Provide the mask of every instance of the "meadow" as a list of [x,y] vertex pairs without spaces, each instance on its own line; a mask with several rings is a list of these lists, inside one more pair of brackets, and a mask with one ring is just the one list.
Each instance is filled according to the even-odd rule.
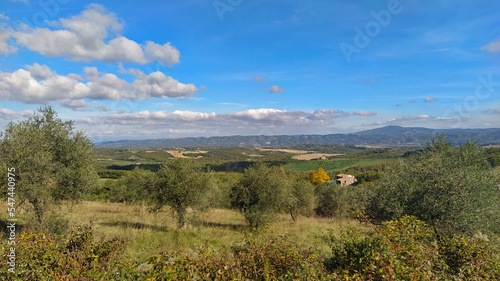
[[[94,201],[85,201],[79,204],[64,203],[54,208],[59,212],[65,214],[65,218],[69,220],[69,225],[89,225],[93,227],[95,240],[109,240],[115,237],[123,238],[126,242],[125,255],[135,261],[144,262],[151,256],[157,255],[162,252],[176,252],[190,251],[204,244],[221,251],[244,241],[245,237],[252,234],[253,230],[249,228],[241,213],[233,210],[213,208],[199,215],[187,229],[178,229],[171,211],[166,207],[158,212],[150,212],[146,206]],[[343,230],[355,228],[362,232],[367,232],[374,227],[352,219],[344,219],[313,217],[301,217],[294,223],[288,214],[279,214],[274,221],[266,227],[278,235],[289,235],[293,241],[313,249],[318,254],[325,257],[329,255],[330,249],[325,237],[329,235],[337,235]],[[0,220],[4,221],[8,218],[6,213],[0,214]],[[7,204],[2,201],[1,209],[7,209]],[[20,225],[26,224],[26,220],[21,220]]]

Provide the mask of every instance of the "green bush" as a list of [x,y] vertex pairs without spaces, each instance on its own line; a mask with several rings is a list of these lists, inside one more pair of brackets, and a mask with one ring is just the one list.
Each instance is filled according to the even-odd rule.
[[339,276],[364,280],[500,280],[500,252],[494,245],[481,239],[462,236],[449,237],[437,235],[433,228],[415,218],[407,216],[385,224],[370,236],[364,238],[350,233],[344,234],[340,238],[332,236],[328,237],[332,247],[332,256],[326,263],[328,269]]
[[[0,267],[0,276],[3,276],[2,280],[119,280],[123,279],[134,280],[140,276],[134,269],[135,265],[126,260],[120,258],[124,249],[124,241],[116,238],[109,240],[94,241],[93,232],[90,226],[73,227],[65,236],[55,236],[50,234],[27,232],[22,232],[16,242],[15,273],[10,273],[6,266]],[[8,256],[11,246],[4,246],[4,252],[0,260],[2,265],[7,265]]]

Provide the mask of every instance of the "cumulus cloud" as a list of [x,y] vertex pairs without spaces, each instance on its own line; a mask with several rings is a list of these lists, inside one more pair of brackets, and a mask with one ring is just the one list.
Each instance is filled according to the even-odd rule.
[[7,20],[8,22],[9,18],[9,17],[5,15],[3,14],[5,13],[0,13],[0,20]]
[[378,114],[374,112],[362,111],[356,111],[352,113],[355,116],[374,116]]
[[152,130],[156,128],[163,130],[175,130],[182,132],[189,130],[198,132],[203,131],[207,134],[212,135],[243,134],[247,135],[252,134],[256,135],[263,134],[289,134],[297,133],[298,128],[302,131],[314,128],[320,128],[323,132],[335,123],[335,119],[349,116],[349,113],[339,110],[322,109],[309,112],[300,111],[291,111],[269,108],[261,108],[257,109],[250,109],[242,111],[222,114],[188,111],[175,111],[171,112],[163,111],[157,111],[151,112],[147,110],[133,113],[120,113],[79,120],[77,121],[92,128],[97,128],[104,123],[107,126],[100,126],[107,128],[112,127],[116,130],[130,131],[135,129],[142,130]]
[[425,102],[427,103],[437,100],[435,98],[427,96],[425,99]]
[[208,91],[207,87],[203,85],[200,85],[200,88],[205,91]]
[[270,92],[271,93],[284,93],[285,91],[285,90],[281,88],[277,85],[273,85],[272,87],[271,85]]
[[65,76],[59,75],[47,66],[36,64],[26,67],[26,69],[19,69],[11,73],[5,72],[0,72],[0,100],[9,100],[18,101],[30,104],[41,103],[46,103],[62,99],[62,105],[75,108],[84,106],[81,101],[73,101],[82,99],[107,100],[116,100],[125,99],[132,100],[158,98],[182,98],[194,96],[199,91],[194,84],[184,84],[160,72],[155,72],[147,75],[139,71],[138,76],[131,84],[111,73],[101,73],[94,67],[84,68],[86,80],[80,79],[80,75],[72,74]]
[[[163,64],[171,65],[179,62],[180,52],[169,43],[159,44],[149,41],[144,44],[140,44],[123,36],[119,33],[123,27],[116,15],[107,11],[104,7],[98,4],[90,4],[81,14],[65,19],[50,23],[53,28],[32,28],[25,25],[11,33],[17,44],[45,56],[54,57],[64,56],[70,60],[87,62],[96,60],[108,62],[130,62],[144,64],[157,61]],[[0,43],[3,42],[0,37]]]
[[491,43],[487,45],[482,47],[481,49],[490,52],[500,52],[500,40],[496,40],[498,41],[491,42]]
[[31,110],[25,110],[18,112],[14,111],[10,109],[2,108],[0,108],[0,119],[9,120],[24,118],[28,118],[34,115],[35,112]]

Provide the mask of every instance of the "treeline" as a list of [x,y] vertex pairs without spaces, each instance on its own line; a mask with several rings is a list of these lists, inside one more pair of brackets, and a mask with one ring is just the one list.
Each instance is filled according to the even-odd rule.
[[361,151],[352,152],[345,155],[345,157],[347,157],[357,159],[379,158],[397,158],[404,157],[406,152],[409,150],[393,149],[383,148],[385,149],[369,149]]

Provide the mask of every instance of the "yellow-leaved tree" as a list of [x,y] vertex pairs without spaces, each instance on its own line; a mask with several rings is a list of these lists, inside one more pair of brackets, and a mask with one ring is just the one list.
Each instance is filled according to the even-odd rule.
[[317,185],[321,183],[326,182],[330,180],[330,178],[327,173],[323,170],[324,169],[320,167],[316,170],[314,170],[310,171],[309,178],[311,183],[315,185]]

